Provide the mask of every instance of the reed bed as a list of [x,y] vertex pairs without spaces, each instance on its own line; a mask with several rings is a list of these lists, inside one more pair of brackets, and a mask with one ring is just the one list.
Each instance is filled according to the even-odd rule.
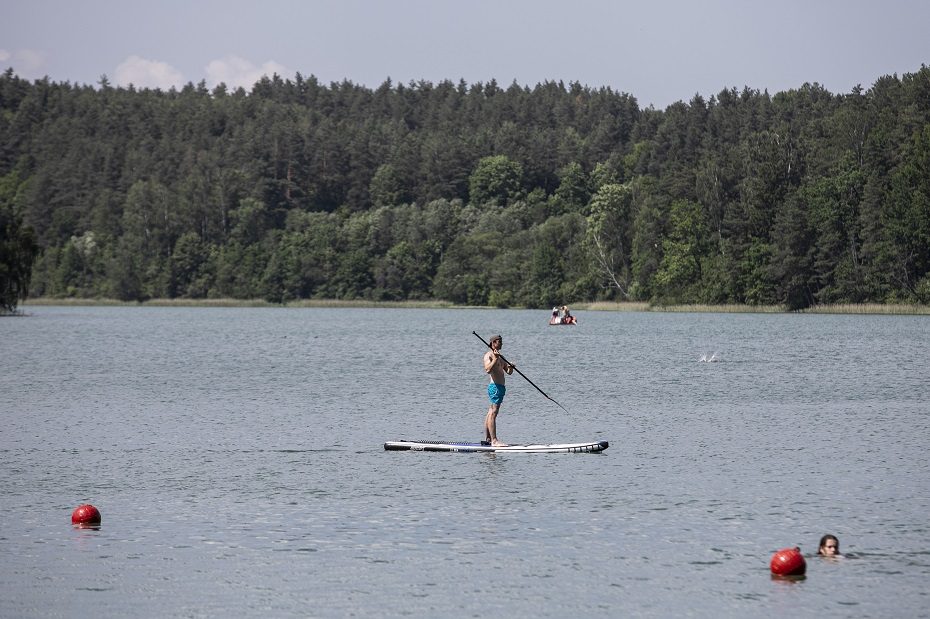
[[40,297],[28,299],[19,306],[37,306],[41,305],[58,306],[81,306],[192,307],[278,307],[301,308],[442,308],[466,307],[443,301],[380,301],[358,300],[310,299],[292,301],[281,304],[267,301],[263,299],[238,299],[230,298],[200,299],[170,298],[151,299],[140,302],[101,298],[72,298]]
[[[723,304],[717,305],[707,304],[655,305],[643,302],[594,302],[590,303],[579,303],[572,306],[577,310],[606,311],[632,311],[698,313],[790,313],[785,306],[775,305],[764,305],[760,306],[739,304]],[[796,313],[823,314],[861,314],[884,315],[930,315],[930,305],[864,303],[866,304],[833,304],[816,306],[797,311]]]
[[331,308],[392,308],[437,309],[460,308],[466,307],[449,302],[432,300],[414,301],[377,301],[355,300],[313,299],[286,302],[285,307]]
[[830,314],[873,314],[896,315],[930,315],[930,305],[902,304],[887,304],[866,303],[862,304],[835,304],[816,306],[802,310],[801,313]]
[[58,306],[140,306],[191,307],[277,307],[278,305],[259,299],[246,300],[229,298],[211,299],[152,299],[142,302],[103,298],[75,298],[40,297],[28,299],[20,304],[20,306],[37,306],[41,305]]
[[594,302],[573,304],[571,307],[577,310],[602,311],[611,311],[632,312],[649,311],[650,307],[648,303],[644,302],[619,302],[598,301]]
[[683,305],[655,306],[651,306],[649,311],[664,312],[699,313],[784,313],[786,310],[784,306],[774,306],[764,305],[760,306],[737,304],[723,304],[719,305],[703,304],[681,304]]
[[737,313],[778,313],[785,312],[785,308],[781,306],[755,306],[739,304],[723,304],[719,305],[703,304],[655,305],[645,302],[612,302],[600,301],[589,303],[579,303],[571,306],[578,310],[605,311],[650,312]]
[[[300,308],[400,308],[449,309],[453,308],[492,309],[488,307],[457,305],[449,302],[434,300],[410,301],[389,301],[310,299],[292,301],[282,304],[272,303],[262,299],[235,299],[229,298],[207,299],[153,299],[142,302],[124,301],[109,299],[40,297],[26,300],[19,307],[44,305],[63,306],[133,306],[178,307],[277,307]],[[783,306],[772,305],[760,306],[737,304],[704,304],[652,305],[646,302],[618,302],[596,301],[571,304],[573,311],[654,312],[709,313],[785,313],[789,311]],[[926,315],[930,315],[930,305],[865,303],[861,304],[833,304],[816,306],[797,311],[797,313],[820,314]],[[547,311],[546,307],[538,311]]]

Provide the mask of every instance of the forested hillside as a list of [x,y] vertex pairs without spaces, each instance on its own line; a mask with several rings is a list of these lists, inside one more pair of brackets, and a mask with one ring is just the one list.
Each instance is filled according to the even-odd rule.
[[250,92],[190,84],[178,92],[113,88],[104,77],[96,86],[22,80],[9,69],[0,79],[0,211],[22,218],[22,230],[33,229],[39,252],[32,271],[30,295],[120,298],[263,298],[276,302],[306,298],[393,300],[436,298],[466,304],[539,307],[601,299],[683,303],[786,304],[790,309],[825,303],[930,301],[930,70],[926,65],[914,74],[880,77],[870,88],[836,95],[815,84],[777,94],[731,89],[659,110],[640,108],[633,94],[552,81],[529,87],[460,82],[384,84],[374,90],[347,82],[324,85],[312,77],[264,78]]

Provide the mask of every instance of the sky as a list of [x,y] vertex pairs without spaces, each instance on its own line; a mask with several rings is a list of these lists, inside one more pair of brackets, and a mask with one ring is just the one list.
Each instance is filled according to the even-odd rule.
[[503,88],[515,83],[530,87],[546,81],[576,82],[592,88],[606,87],[634,96],[641,106],[662,109],[677,101],[690,101],[697,93],[706,99],[730,87],[776,93],[816,82],[834,94],[847,93],[858,85],[868,89],[882,76],[915,72],[930,61],[930,3],[926,0],[560,0],[0,0],[0,71],[11,67],[21,78],[96,85],[104,74],[112,85],[168,89],[202,81],[211,89],[219,83],[248,89],[263,75],[315,77],[324,84],[346,80],[375,89],[390,78],[393,83],[463,81],[470,85],[495,80]]

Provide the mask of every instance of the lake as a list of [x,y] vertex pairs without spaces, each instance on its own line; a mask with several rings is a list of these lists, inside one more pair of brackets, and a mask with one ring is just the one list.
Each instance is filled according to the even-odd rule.
[[[577,312],[578,326],[548,327],[549,310],[267,308],[74,307],[25,306],[28,316],[0,318],[0,504],[8,522],[0,533],[0,617],[377,617],[759,616],[930,617],[930,387],[930,318],[918,316]],[[568,413],[514,373],[498,421],[498,436],[509,443],[609,440],[603,454],[477,454],[385,452],[386,439],[480,440],[487,403],[481,359],[486,347],[471,333],[504,335],[503,354]],[[800,546],[808,561],[805,579],[773,579],[768,564],[776,549]],[[100,529],[73,529],[70,513],[85,501],[101,509]],[[844,559],[817,558],[817,543],[824,532],[838,535]]]

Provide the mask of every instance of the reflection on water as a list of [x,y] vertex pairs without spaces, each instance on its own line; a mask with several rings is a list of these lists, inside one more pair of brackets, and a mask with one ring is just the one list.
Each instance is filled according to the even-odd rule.
[[[546,311],[185,308],[29,308],[30,318],[0,321],[0,387],[2,407],[0,502],[18,524],[0,535],[1,616],[346,616],[455,615],[564,616],[583,614],[735,616],[782,613],[834,616],[918,616],[925,611],[923,588],[930,570],[928,504],[926,351],[930,342],[930,322],[925,317],[584,313],[573,329],[548,329]],[[515,374],[498,421],[501,438],[510,442],[611,441],[605,454],[438,454],[382,451],[385,439],[479,440],[486,406],[483,348],[471,331],[504,334],[508,359],[569,412],[551,403]],[[773,551],[797,545],[810,560],[804,581],[774,581],[767,568]],[[96,504],[105,518],[98,530],[74,529],[69,522],[70,511],[83,502]],[[851,558],[835,563],[812,558],[824,532],[836,533]]]

